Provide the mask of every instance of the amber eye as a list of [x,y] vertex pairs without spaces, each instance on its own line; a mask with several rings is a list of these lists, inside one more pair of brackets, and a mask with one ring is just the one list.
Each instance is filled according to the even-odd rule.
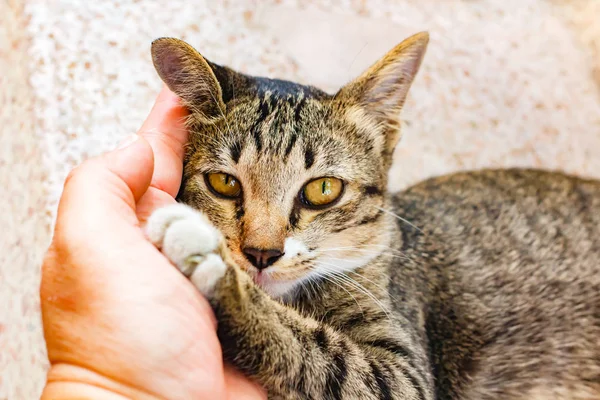
[[319,208],[331,204],[341,196],[343,189],[343,182],[339,179],[331,177],[324,177],[313,180],[305,185],[301,193],[301,200],[306,205]]
[[237,179],[231,175],[223,173],[209,173],[205,175],[205,179],[209,188],[213,190],[216,194],[228,198],[235,198],[240,196],[241,192],[241,186]]

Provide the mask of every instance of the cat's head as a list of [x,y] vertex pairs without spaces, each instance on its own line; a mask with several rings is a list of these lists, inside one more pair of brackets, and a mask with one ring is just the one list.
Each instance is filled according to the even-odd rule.
[[271,295],[280,296],[291,293],[303,283],[363,266],[384,250],[388,242],[388,227],[384,205],[387,177],[394,148],[400,137],[400,112],[413,79],[418,70],[428,42],[428,34],[420,33],[402,42],[360,76],[332,96],[317,89],[285,81],[247,76],[208,61],[189,45],[177,39],[163,38],[153,42],[152,52],[154,64],[163,81],[179,96],[190,111],[189,124],[190,138],[180,199],[205,213],[222,232],[237,264]]

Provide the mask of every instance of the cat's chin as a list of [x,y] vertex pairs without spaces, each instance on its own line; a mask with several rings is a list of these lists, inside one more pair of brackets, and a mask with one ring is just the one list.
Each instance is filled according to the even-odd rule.
[[287,280],[285,281],[275,280],[266,274],[258,274],[260,275],[253,276],[254,282],[265,292],[270,296],[277,299],[285,297],[293,293],[294,289],[297,288],[301,281],[302,280]]

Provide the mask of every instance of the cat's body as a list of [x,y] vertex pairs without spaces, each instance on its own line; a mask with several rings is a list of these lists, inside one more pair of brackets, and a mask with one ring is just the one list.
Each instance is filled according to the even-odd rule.
[[516,169],[464,173],[428,180],[393,197],[394,211],[419,227],[420,231],[401,221],[396,221],[402,237],[395,245],[409,260],[399,259],[390,269],[392,303],[397,313],[405,313],[407,304],[414,303],[411,324],[424,330],[438,399],[600,399],[600,183],[549,172]]
[[168,39],[156,42],[153,51],[158,72],[190,109],[190,143],[180,199],[203,213],[182,205],[156,211],[148,223],[149,238],[183,271],[210,301],[218,320],[218,333],[225,359],[267,388],[271,398],[316,399],[552,399],[591,400],[600,396],[600,183],[554,173],[529,170],[481,171],[431,179],[393,196],[386,192],[387,173],[399,134],[397,114],[422,57],[427,36],[417,35],[400,45],[358,79],[333,96],[293,83],[248,77],[209,63],[187,45]]

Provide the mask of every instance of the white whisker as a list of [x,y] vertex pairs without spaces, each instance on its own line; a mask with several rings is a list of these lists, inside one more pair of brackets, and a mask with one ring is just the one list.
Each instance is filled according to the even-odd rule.
[[424,233],[421,229],[416,226],[409,221],[398,215],[389,210],[377,206],[373,206],[383,212],[387,213],[387,214],[392,216],[407,224],[412,227],[418,231],[422,233]]
[[[333,278],[336,278],[336,276],[332,276],[323,274],[319,274],[318,277],[323,279],[329,282],[345,291],[355,301],[361,312],[364,316],[364,313],[362,307],[358,301],[350,291],[348,291],[341,283],[343,282],[338,282]],[[312,269],[318,272],[320,272],[318,270],[313,267],[312,268]]]
[[[353,251],[358,251],[366,253],[372,252],[373,253],[379,252],[376,250],[362,249],[358,247],[352,246],[347,246],[345,247],[328,248],[322,249],[318,249],[314,252],[321,254],[325,254],[328,251],[342,251],[346,250]],[[395,249],[389,246],[383,245],[374,244],[372,245],[367,245],[370,247],[379,247],[393,253],[397,253],[397,255],[408,260],[412,260],[405,253],[397,249]],[[390,254],[385,251],[381,251],[381,254]]]
[[[353,251],[365,253],[370,254],[375,254],[386,255],[391,257],[405,259],[409,260],[411,259],[407,256],[403,254],[395,254],[383,251],[374,251],[355,249],[341,249],[337,250],[327,250],[330,251]],[[326,255],[328,259],[337,260],[344,260],[346,259],[332,257],[328,256],[326,251],[321,251],[320,254],[322,254]]]
[[330,267],[338,268],[336,265],[322,262],[319,262],[316,264],[329,274],[334,275],[339,279],[344,281],[369,297],[375,302],[388,317],[390,317],[390,313],[386,306],[371,292],[367,289],[361,284],[354,279],[348,276],[340,271],[336,271]]

